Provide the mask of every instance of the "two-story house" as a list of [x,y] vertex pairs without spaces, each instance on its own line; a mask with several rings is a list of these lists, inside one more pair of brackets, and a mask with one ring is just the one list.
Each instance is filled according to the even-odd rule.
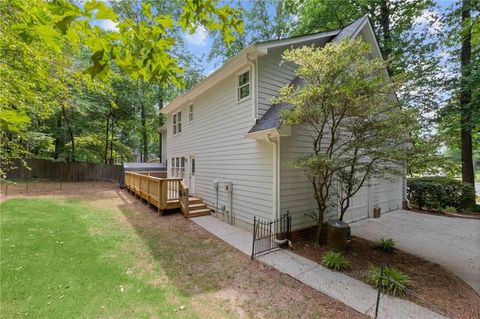
[[[281,123],[280,111],[289,105],[272,105],[271,98],[277,95],[280,87],[291,83],[295,78],[295,65],[281,62],[282,53],[288,48],[310,45],[321,47],[330,41],[339,41],[345,37],[362,37],[371,44],[376,58],[381,55],[369,18],[364,17],[341,29],[286,39],[263,42],[250,45],[188,91],[164,107],[161,112],[168,116],[166,127],[166,154],[169,177],[182,177],[193,194],[222,216],[233,216],[237,225],[252,225],[254,216],[271,220],[288,211],[292,217],[293,230],[311,226],[314,221],[306,214],[316,210],[311,184],[301,171],[291,168],[288,162],[300,154],[312,151],[311,138],[302,126],[290,127]],[[401,207],[405,184],[402,176],[383,176],[371,179],[355,197],[345,220],[348,222],[370,217],[374,207],[380,207],[384,212]]]

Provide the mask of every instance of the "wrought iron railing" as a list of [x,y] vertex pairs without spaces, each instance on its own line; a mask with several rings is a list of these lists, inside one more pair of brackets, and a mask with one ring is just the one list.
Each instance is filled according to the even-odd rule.
[[261,254],[263,254],[277,248],[288,247],[291,239],[291,217],[288,213],[272,221],[270,220],[264,220],[254,217],[253,230],[253,238],[251,258],[252,259]]

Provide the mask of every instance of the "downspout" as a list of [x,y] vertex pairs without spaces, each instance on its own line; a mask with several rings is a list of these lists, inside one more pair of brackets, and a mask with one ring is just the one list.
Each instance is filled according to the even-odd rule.
[[279,217],[279,175],[280,177],[279,170],[279,137],[277,142],[271,138],[271,135],[267,135],[266,140],[271,143],[272,143],[273,147],[273,172],[272,170],[273,176],[273,218],[275,219]]
[[251,70],[250,72],[252,76],[251,77],[252,97],[252,109],[253,117],[256,121],[257,120],[256,97],[256,67],[255,60],[251,60],[247,53],[246,58],[250,66]]

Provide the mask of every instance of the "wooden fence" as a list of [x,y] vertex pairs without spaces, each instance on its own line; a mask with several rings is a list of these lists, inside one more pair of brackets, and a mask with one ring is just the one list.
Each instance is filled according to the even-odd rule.
[[17,168],[7,173],[7,179],[14,180],[46,179],[57,180],[69,182],[90,181],[119,181],[123,173],[121,165],[112,165],[92,163],[72,162],[58,162],[42,159],[27,159],[27,167],[21,164],[20,160],[16,160],[15,165]]

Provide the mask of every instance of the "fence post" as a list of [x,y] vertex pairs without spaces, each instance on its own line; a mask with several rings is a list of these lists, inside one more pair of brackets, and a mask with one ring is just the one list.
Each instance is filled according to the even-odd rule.
[[377,303],[376,301],[375,317],[373,318],[377,319],[378,315],[379,306],[381,290],[382,285],[383,277],[384,266],[381,267],[380,278],[378,284]]

